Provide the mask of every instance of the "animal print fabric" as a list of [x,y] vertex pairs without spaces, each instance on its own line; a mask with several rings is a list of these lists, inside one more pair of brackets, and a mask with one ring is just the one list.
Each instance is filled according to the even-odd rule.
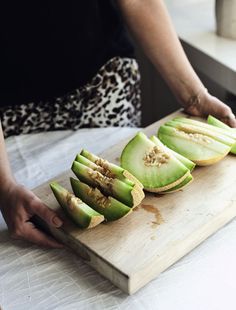
[[126,126],[133,127],[140,126],[141,120],[140,78],[138,66],[136,59],[116,57],[108,61],[97,73],[88,84],[52,101],[44,102],[34,102],[19,105],[0,108],[0,116],[5,137],[15,135],[46,131],[70,129],[75,130],[79,128],[88,127]]

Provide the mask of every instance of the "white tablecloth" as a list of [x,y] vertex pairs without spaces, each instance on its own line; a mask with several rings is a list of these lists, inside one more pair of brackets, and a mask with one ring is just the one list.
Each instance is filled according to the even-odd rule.
[[[236,220],[233,221],[203,243],[197,248],[167,270],[156,279],[132,296],[127,296],[82,261],[79,257],[67,250],[50,250],[42,249],[24,242],[10,240],[3,219],[0,217],[0,306],[5,310],[21,310],[32,309],[36,310],[55,309],[71,310],[98,309],[171,310],[236,310]],[[71,162],[78,151],[83,147],[87,148],[93,152],[99,153],[124,138],[132,134],[137,130],[129,128],[109,128],[105,129],[83,129],[76,132],[67,131],[28,135],[7,139],[7,146],[13,171],[18,181],[31,188],[36,186],[70,167]]]

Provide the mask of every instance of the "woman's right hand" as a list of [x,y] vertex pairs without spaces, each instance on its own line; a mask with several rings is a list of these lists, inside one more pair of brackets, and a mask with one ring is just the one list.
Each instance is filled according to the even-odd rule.
[[35,194],[24,187],[12,181],[5,189],[1,189],[0,200],[0,207],[1,211],[9,230],[11,237],[15,239],[23,239],[44,247],[60,248],[64,246],[61,244],[51,237],[50,237],[43,232],[36,228],[30,220],[34,215],[38,216],[42,219],[50,226],[57,228],[59,228],[63,223],[56,213],[43,204],[40,200]]

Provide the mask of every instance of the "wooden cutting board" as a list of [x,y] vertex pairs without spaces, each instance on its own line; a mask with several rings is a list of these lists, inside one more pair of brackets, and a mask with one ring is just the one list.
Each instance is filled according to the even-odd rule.
[[[62,229],[53,229],[52,232],[55,236],[77,252],[84,260],[101,274],[125,292],[131,294],[138,290],[198,245],[208,237],[236,216],[236,156],[228,155],[224,160],[212,166],[196,168],[193,173],[194,181],[185,189],[179,192],[166,195],[148,194],[140,206],[130,215],[117,221],[103,224],[103,223],[91,230],[81,230],[67,219]],[[46,205],[55,210],[60,209],[49,187],[49,181],[34,190],[37,195]],[[105,152],[101,156],[117,164],[122,150],[127,141],[116,145]],[[148,135],[156,134],[158,128],[161,124],[178,115],[184,115],[177,111],[143,130]],[[54,179],[70,190],[69,176],[73,174],[69,170]]]

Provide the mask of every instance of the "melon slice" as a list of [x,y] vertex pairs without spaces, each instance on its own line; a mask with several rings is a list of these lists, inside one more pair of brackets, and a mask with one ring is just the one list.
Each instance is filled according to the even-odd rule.
[[[135,207],[140,204],[144,197],[143,185],[131,174],[126,170],[99,157],[83,149],[80,154],[77,155],[75,160],[92,169],[92,170],[97,171],[102,174],[105,178],[109,178],[113,182],[117,183],[117,184],[121,182],[126,184],[132,187],[131,194],[132,198],[130,203],[126,200],[120,199],[120,195],[122,198],[124,194],[123,192],[116,194],[115,192],[114,197],[115,197],[131,207]],[[109,192],[105,190],[106,193],[112,194],[110,190]]]
[[[236,141],[236,128],[232,128],[227,125],[216,118],[210,115],[209,114],[207,121],[209,125],[215,126],[215,128],[219,130],[223,130],[225,134],[235,138]],[[231,153],[236,154],[236,142],[235,142],[231,149]]]
[[79,155],[82,156],[88,160],[86,165],[87,165],[92,168],[90,163],[96,164],[96,169],[93,165],[93,169],[97,170],[103,174],[104,175],[113,176],[111,177],[116,178],[128,184],[129,185],[134,186],[132,185],[138,186],[142,189],[144,188],[143,187],[141,183],[133,176],[129,174],[126,170],[119,166],[112,163],[100,157],[99,157],[84,149],[83,149],[80,154],[77,155],[75,160],[80,162],[79,157],[80,159]]
[[72,170],[79,179],[83,182],[94,187],[98,187],[104,194],[109,195],[117,199],[130,207],[135,207],[140,204],[144,197],[144,191],[139,187],[132,186],[118,179],[106,176],[105,176],[98,171],[90,168],[84,165],[79,162],[74,161],[72,165]]
[[51,182],[50,186],[58,202],[63,209],[73,222],[81,228],[92,228],[104,221],[104,216],[91,208],[85,203],[83,201],[76,197],[71,193],[56,182]]
[[158,135],[159,139],[167,146],[176,152],[186,157],[200,166],[210,165],[215,163],[224,158],[230,151],[231,147],[203,134],[186,132],[170,126],[163,125],[159,128]]
[[196,164],[187,158],[176,152],[172,150],[166,146],[164,146],[160,140],[155,136],[151,136],[150,139],[153,142],[158,146],[158,145],[162,144],[162,146],[166,148],[167,152],[169,152],[174,156],[184,165],[192,172],[196,165]]
[[[206,124],[204,126],[204,123],[195,121],[187,118],[182,119],[169,121],[164,125],[173,127],[186,133],[193,134],[199,134],[204,135],[208,137],[210,137],[216,140],[217,141],[227,145],[231,147],[234,145],[235,141],[236,140],[228,136],[223,133],[216,131],[215,131],[213,126]],[[206,127],[206,125],[210,127],[210,128]]]
[[88,185],[87,184],[73,178],[71,178],[71,184],[74,194],[89,205],[92,208],[104,216],[107,221],[112,221],[117,220],[131,213],[132,209],[114,198],[113,197],[104,195],[99,189]]
[[177,185],[183,181],[190,173],[189,169],[177,160],[172,154],[168,153],[163,145],[158,146],[147,138],[145,134],[140,131],[126,146],[123,151],[121,155],[121,166],[127,170],[139,180],[143,185],[145,190],[152,192],[159,192],[167,190]]

